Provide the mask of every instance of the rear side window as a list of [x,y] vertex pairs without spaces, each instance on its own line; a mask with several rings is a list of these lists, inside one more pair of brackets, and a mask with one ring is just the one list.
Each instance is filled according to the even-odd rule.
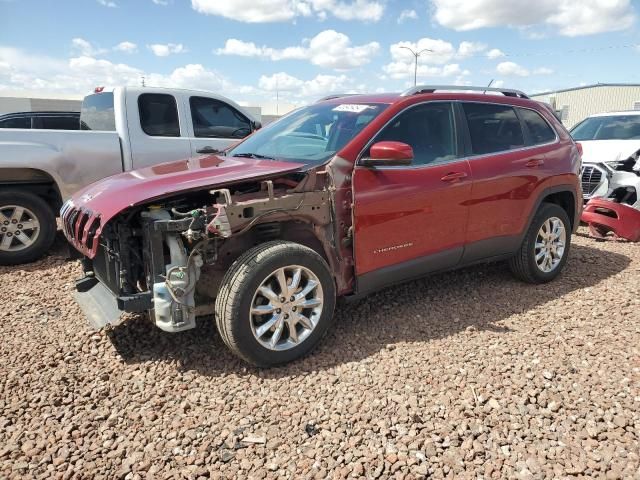
[[150,136],[179,137],[180,133],[176,100],[172,95],[164,94],[141,94],[138,99],[141,127],[144,132]]
[[190,102],[191,112],[195,136],[209,138],[243,138],[251,133],[251,125],[249,120],[243,115],[235,109],[223,102],[211,98],[201,97],[191,97]]
[[535,145],[543,144],[551,142],[555,140],[556,136],[555,132],[540,114],[530,109],[519,108],[518,112],[526,126],[532,144]]
[[435,102],[411,107],[400,114],[376,136],[374,142],[387,141],[396,141],[406,143],[412,147],[414,155],[413,165],[426,165],[447,162],[457,158],[457,146],[455,130],[453,107],[451,103],[445,102]]
[[470,133],[473,154],[488,154],[522,147],[525,145],[524,138],[520,122],[513,108],[505,105],[474,103],[463,103],[463,107]]
[[31,121],[30,117],[17,117],[15,118],[11,118],[0,120],[0,128],[14,128],[31,129]]
[[80,129],[85,130],[110,131],[115,131],[115,124],[114,101],[113,93],[108,92],[90,95],[85,97],[82,104],[80,120]]
[[34,128],[47,129],[74,130],[79,130],[79,121],[78,117],[64,116],[59,117],[51,116],[49,117],[43,117],[34,119]]

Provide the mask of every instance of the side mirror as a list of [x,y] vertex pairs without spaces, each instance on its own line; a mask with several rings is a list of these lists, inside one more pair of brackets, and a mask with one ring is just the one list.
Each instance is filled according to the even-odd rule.
[[252,132],[260,129],[262,126],[261,122],[255,120],[251,122]]
[[412,147],[406,143],[393,141],[382,141],[374,144],[370,147],[370,153],[369,157],[361,158],[359,163],[364,166],[370,167],[381,166],[406,166],[412,163],[414,156]]

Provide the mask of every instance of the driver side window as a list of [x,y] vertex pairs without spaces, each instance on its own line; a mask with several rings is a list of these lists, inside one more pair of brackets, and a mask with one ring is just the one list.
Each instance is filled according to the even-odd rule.
[[243,138],[251,133],[251,125],[249,120],[242,114],[232,107],[225,103],[211,98],[201,97],[190,97],[190,103],[191,113],[195,137],[210,138]]
[[458,158],[453,106],[450,102],[434,102],[410,107],[395,118],[375,137],[374,143],[382,141],[395,141],[405,143],[412,147],[414,155],[413,165],[420,166],[447,162]]

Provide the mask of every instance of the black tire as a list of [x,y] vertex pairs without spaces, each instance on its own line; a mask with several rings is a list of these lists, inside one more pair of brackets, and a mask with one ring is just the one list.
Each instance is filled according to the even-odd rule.
[[[538,284],[549,282],[558,276],[562,270],[567,260],[570,251],[571,237],[572,230],[570,220],[565,210],[556,204],[547,203],[543,203],[534,217],[524,238],[521,246],[517,254],[509,260],[509,266],[512,273],[515,277],[527,283]],[[566,234],[566,239],[564,253],[558,265],[551,272],[546,272],[540,269],[535,260],[535,243],[539,232],[544,222],[553,217],[558,218],[563,224]]]
[[[32,193],[10,189],[6,190],[0,191],[0,208],[9,205],[14,205],[23,207],[31,211],[38,220],[40,227],[39,233],[33,244],[26,248],[16,251],[6,251],[0,250],[0,265],[14,265],[26,263],[34,261],[41,257],[51,246],[54,241],[57,228],[55,216],[49,205],[40,197]],[[0,238],[5,238],[1,233]]]
[[[215,304],[215,315],[217,328],[223,340],[233,353],[251,364],[261,367],[268,367],[290,362],[305,355],[315,347],[327,331],[332,322],[336,299],[335,286],[329,267],[323,258],[313,250],[300,244],[283,241],[274,241],[259,245],[247,251],[234,262],[223,278]],[[252,331],[250,310],[254,295],[264,280],[277,269],[292,265],[300,265],[310,270],[319,280],[323,293],[323,304],[319,319],[310,334],[296,346],[287,350],[277,351],[266,348],[257,340]]]

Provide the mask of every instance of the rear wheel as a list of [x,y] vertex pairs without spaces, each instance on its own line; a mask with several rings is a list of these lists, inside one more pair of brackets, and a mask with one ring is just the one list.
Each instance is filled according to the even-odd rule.
[[55,238],[56,226],[55,217],[51,209],[43,199],[31,193],[12,190],[0,191],[0,265],[12,265],[30,262],[39,258],[50,248]]
[[318,343],[329,327],[335,306],[335,286],[329,268],[323,258],[314,251],[304,246],[290,242],[278,241],[262,244],[248,251],[236,260],[223,279],[215,308],[217,326],[223,340],[234,353],[254,365],[265,367],[289,362],[306,354]]
[[544,283],[552,280],[559,275],[567,260],[571,239],[571,224],[566,211],[556,204],[543,203],[534,218],[529,228],[518,253],[510,260],[509,265],[512,272],[519,279],[529,283]]

